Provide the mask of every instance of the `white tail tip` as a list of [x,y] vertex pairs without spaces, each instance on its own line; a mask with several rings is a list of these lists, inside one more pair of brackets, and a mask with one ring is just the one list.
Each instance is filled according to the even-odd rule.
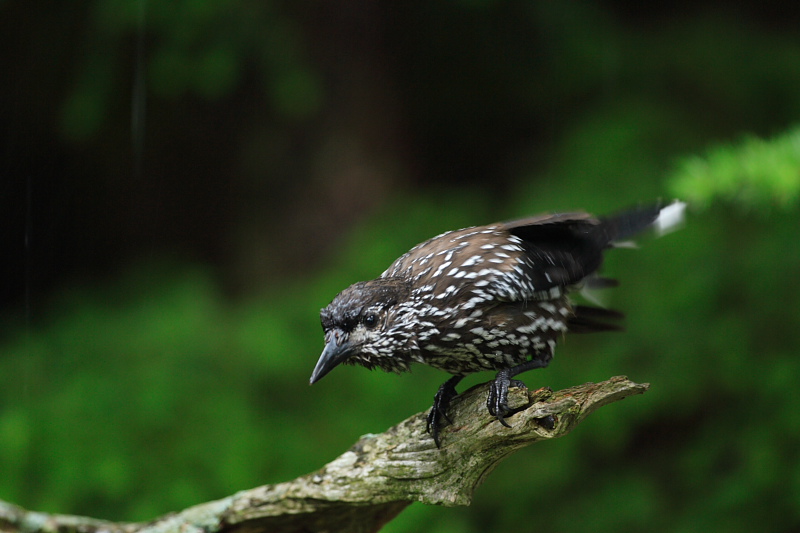
[[659,214],[653,224],[656,232],[659,236],[664,235],[681,228],[684,221],[684,215],[687,203],[679,201],[675,201],[661,209]]

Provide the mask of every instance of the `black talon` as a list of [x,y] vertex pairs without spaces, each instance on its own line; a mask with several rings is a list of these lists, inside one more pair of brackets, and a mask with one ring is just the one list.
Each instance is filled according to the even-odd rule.
[[536,368],[540,368],[547,365],[550,360],[534,359],[520,365],[499,371],[491,385],[487,401],[487,408],[490,414],[496,417],[501,424],[507,427],[512,427],[509,423],[505,421],[505,417],[514,411],[508,407],[508,391],[510,387],[526,388],[526,385],[521,381],[511,378],[519,373]]
[[501,424],[507,427],[513,427],[504,418],[513,412],[508,405],[508,392],[510,387],[526,388],[525,384],[519,380],[509,379],[507,371],[500,371],[490,387],[490,391],[487,401],[487,408],[490,414],[496,417]]
[[440,448],[439,430],[443,427],[442,420],[446,421],[449,425],[453,422],[447,414],[447,410],[452,399],[458,394],[455,387],[462,380],[464,376],[453,376],[440,386],[434,397],[434,403],[427,417],[427,430],[431,435],[437,447]]

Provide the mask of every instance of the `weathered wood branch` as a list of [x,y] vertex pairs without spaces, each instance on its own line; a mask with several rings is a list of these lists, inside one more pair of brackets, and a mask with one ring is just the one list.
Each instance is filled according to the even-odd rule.
[[488,384],[476,386],[455,398],[451,406],[451,417],[455,422],[442,431],[442,449],[437,448],[425,430],[425,413],[418,413],[381,434],[363,436],[352,448],[318,471],[287,482],[246,490],[223,499],[198,505],[147,523],[115,523],[89,518],[33,512],[0,501],[0,531],[42,533],[46,532],[121,533],[202,532],[206,533],[309,532],[370,532],[378,530],[413,501],[448,506],[469,505],[475,490],[500,461],[515,451],[532,443],[565,435],[587,416],[598,408],[631,395],[643,393],[650,385],[633,383],[624,377],[615,377],[600,383],[589,383],[559,391],[511,389],[508,403],[519,412],[507,419],[514,427],[506,428],[488,414],[485,406]]

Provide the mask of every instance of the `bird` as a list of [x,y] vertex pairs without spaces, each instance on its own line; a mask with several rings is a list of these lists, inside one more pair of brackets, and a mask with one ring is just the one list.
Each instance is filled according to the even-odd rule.
[[617,281],[598,275],[605,250],[632,244],[627,240],[651,226],[663,234],[680,224],[686,204],[676,201],[635,207],[607,217],[596,217],[583,212],[548,214],[445,232],[413,247],[373,280],[357,282],[342,291],[319,314],[326,344],[309,380],[313,385],[341,363],[399,373],[408,371],[412,364],[424,364],[452,374],[439,388],[427,417],[427,429],[437,447],[441,447],[441,429],[452,422],[447,412],[459,382],[467,375],[483,371],[496,371],[487,396],[487,411],[505,426],[510,426],[506,418],[513,414],[507,403],[509,387],[525,387],[515,376],[523,372],[547,366],[552,360],[557,341],[568,332],[580,333],[619,330],[620,312],[598,306],[574,304],[571,293],[615,286]]

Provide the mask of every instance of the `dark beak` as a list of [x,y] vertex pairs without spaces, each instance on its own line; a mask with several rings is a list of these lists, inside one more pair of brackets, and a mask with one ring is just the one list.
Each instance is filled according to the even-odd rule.
[[348,339],[348,336],[340,330],[336,329],[328,332],[326,336],[326,345],[317,363],[310,379],[310,384],[317,382],[335,367],[347,359],[353,352],[353,348]]

